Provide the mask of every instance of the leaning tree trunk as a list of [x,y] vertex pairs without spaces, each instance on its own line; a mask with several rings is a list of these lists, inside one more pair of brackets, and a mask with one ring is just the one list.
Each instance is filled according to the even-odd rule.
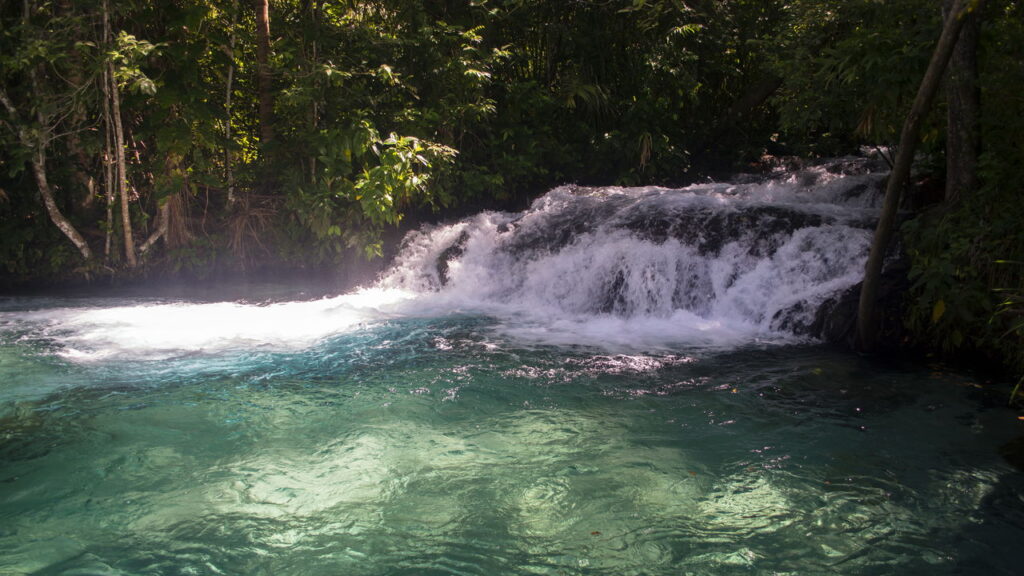
[[973,0],[965,10],[965,0],[954,0],[954,5],[945,21],[942,32],[916,96],[902,129],[897,156],[887,184],[882,212],[875,233],[865,271],[865,275],[861,290],[858,311],[856,345],[863,352],[873,351],[877,345],[879,323],[876,300],[884,260],[892,235],[901,192],[909,175],[922,123],[937,91],[968,11],[979,7],[983,0]]
[[144,255],[162,238],[166,238],[169,226],[170,217],[170,206],[171,198],[167,198],[162,206],[159,207],[157,214],[157,227],[145,242],[140,246],[139,250],[140,254]]
[[268,0],[256,0],[257,63],[258,94],[259,104],[259,120],[261,144],[267,144],[274,138],[273,115],[274,104],[272,90],[272,79],[269,62],[270,52],[270,33],[269,4]]
[[[0,103],[11,118],[12,125],[17,126],[18,137],[21,144],[32,151],[30,163],[39,192],[51,221],[76,247],[84,259],[88,260],[92,259],[92,252],[87,242],[68,219],[62,213],[56,203],[53,191],[48,182],[45,161],[46,138],[41,133],[33,136],[27,128],[19,121],[17,110],[5,91],[0,86]],[[40,119],[40,126],[46,126],[45,122]]]
[[[972,193],[977,187],[977,165],[980,142],[979,118],[980,114],[980,102],[977,53],[978,43],[978,14],[972,12],[966,15],[960,34],[950,60],[946,91],[948,106],[946,153],[947,164],[945,198],[947,203],[956,203],[962,195]],[[946,11],[952,14],[953,0],[946,0]]]
[[45,153],[40,145],[35,152],[31,161],[34,176],[48,214],[51,220],[77,248],[84,259],[88,260],[92,259],[92,252],[88,244],[71,222],[67,220],[57,206],[52,190],[49,185],[46,173],[45,160]]
[[[166,156],[164,167],[165,173],[173,178],[182,180],[182,187],[165,197],[159,207],[157,215],[157,227],[140,247],[139,254],[145,254],[155,245],[158,240],[163,239],[165,248],[173,247],[174,243],[170,237],[171,233],[171,222],[172,218],[180,219],[181,215],[179,210],[172,214],[172,208],[177,202],[179,197],[185,195],[187,188],[186,172],[182,169],[182,158],[179,154],[171,152]],[[175,228],[181,229],[181,225]]]

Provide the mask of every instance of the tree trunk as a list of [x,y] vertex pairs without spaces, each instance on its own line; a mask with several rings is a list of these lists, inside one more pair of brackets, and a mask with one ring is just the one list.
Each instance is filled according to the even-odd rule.
[[103,157],[104,179],[104,194],[106,205],[106,224],[104,250],[104,258],[109,261],[111,254],[113,230],[114,229],[113,208],[115,200],[115,174],[113,152],[114,143],[113,138],[113,125],[110,110],[110,102],[109,89],[111,81],[109,77],[109,67],[105,66],[102,71],[101,90],[103,97],[103,105],[104,144]]
[[175,179],[180,179],[181,188],[172,192],[164,198],[158,210],[157,219],[157,227],[140,247],[139,254],[146,254],[159,240],[163,239],[165,248],[172,248],[180,244],[184,240],[186,227],[183,222],[184,214],[181,200],[188,192],[187,174],[182,165],[182,156],[171,151],[165,159],[164,173]]
[[[18,136],[22,146],[32,150],[31,166],[40,194],[49,216],[54,225],[75,245],[84,259],[88,260],[92,259],[92,252],[88,244],[74,226],[62,213],[56,203],[52,189],[48,182],[45,164],[46,137],[41,133],[34,138],[19,120],[17,110],[4,90],[0,86],[0,103],[11,117],[12,125],[17,127]],[[40,122],[40,130],[44,129],[46,123]]]
[[52,190],[48,183],[45,165],[45,153],[40,145],[33,155],[31,163],[36,182],[49,216],[51,220],[77,248],[84,259],[89,261],[92,257],[92,252],[86,241],[72,224],[63,215],[56,204]]
[[[113,63],[108,61],[107,66],[111,112],[114,131],[114,149],[116,165],[116,176],[117,190],[120,200],[125,257],[129,267],[134,268],[137,264],[130,214],[130,205],[128,191],[128,176],[125,155],[125,141],[120,108],[119,90],[116,79]],[[102,5],[104,25],[104,37],[109,41],[111,37],[110,31],[108,5],[105,0]]]
[[120,108],[119,91],[113,73],[111,64],[110,76],[112,81],[111,86],[111,101],[115,144],[114,148],[116,164],[116,180],[121,210],[124,247],[126,261],[129,267],[135,267],[137,263],[130,213],[130,204],[128,188],[128,177],[125,154],[125,143]]
[[232,206],[235,202],[235,191],[232,152],[232,107],[233,83],[235,68],[235,31],[238,9],[237,0],[232,2],[232,11],[228,55],[231,61],[228,67],[225,92],[225,156],[225,177],[227,188],[227,205]]
[[[978,43],[978,15],[975,10],[965,16],[965,20],[949,64],[950,69],[946,89],[948,109],[946,153],[947,164],[945,198],[947,203],[956,203],[962,195],[971,193],[977,189],[977,162],[980,145],[979,119],[980,115],[980,102],[977,53]],[[946,13],[952,12],[953,0],[946,0]]]
[[[0,105],[7,111],[22,146],[32,151],[30,162],[35,180],[48,215],[53,223],[76,247],[85,260],[92,259],[92,252],[87,242],[68,219],[62,213],[56,203],[53,191],[48,182],[46,170],[46,149],[50,140],[52,127],[43,111],[43,107],[38,106],[35,111],[38,124],[35,131],[31,131],[22,123],[17,110],[1,84],[0,87]],[[29,74],[32,90],[38,98],[42,96],[41,86],[35,69],[30,69]],[[34,6],[27,0],[23,4],[23,25],[27,26]]]
[[261,144],[265,145],[274,139],[273,116],[274,102],[272,90],[272,78],[269,65],[270,49],[270,31],[269,4],[268,0],[255,0],[256,11],[257,55],[257,72],[259,99],[259,119]]
[[[877,345],[878,327],[876,300],[884,259],[891,239],[901,192],[909,175],[922,123],[937,91],[967,14],[964,0],[954,0],[953,8],[945,21],[942,32],[916,96],[902,129],[897,156],[887,184],[882,212],[875,233],[865,271],[865,275],[861,290],[858,311],[856,344],[859,350],[866,352],[873,351]],[[977,8],[983,0],[975,0],[971,7]]]
[[157,241],[166,236],[169,227],[170,213],[170,205],[171,199],[167,198],[162,206],[159,207],[158,214],[158,220],[157,227],[145,242],[139,247],[139,254],[146,254]]

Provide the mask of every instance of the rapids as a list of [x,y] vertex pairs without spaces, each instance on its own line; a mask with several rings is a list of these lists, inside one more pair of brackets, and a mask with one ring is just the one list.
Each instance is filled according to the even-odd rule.
[[884,174],[867,159],[845,159],[748,183],[696,185],[681,189],[560,187],[547,193],[521,214],[486,212],[453,224],[427,227],[409,234],[390,269],[374,285],[337,296],[305,301],[209,302],[134,301],[128,306],[66,300],[35,310],[39,303],[11,301],[7,308],[28,310],[3,317],[8,331],[21,331],[19,338],[53,345],[58,356],[85,362],[113,357],[167,359],[249,349],[283,351],[305,349],[324,339],[391,318],[476,314],[499,319],[494,331],[536,344],[593,346],[612,352],[663,351],[700,348],[727,349],[754,343],[790,343],[818,335],[823,305],[861,280]]

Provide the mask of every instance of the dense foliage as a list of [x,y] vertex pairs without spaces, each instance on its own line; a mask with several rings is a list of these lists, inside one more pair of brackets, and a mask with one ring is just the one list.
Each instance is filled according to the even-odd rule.
[[[673,184],[753,164],[772,154],[829,155],[850,152],[865,144],[893,146],[943,22],[938,3],[926,0],[348,0],[179,0],[160,2],[102,0],[0,1],[0,270],[9,282],[29,278],[210,271],[268,265],[311,266],[382,253],[382,234],[409,216],[519,203],[557,183]],[[994,0],[980,14],[981,149],[979,187],[959,200],[925,212],[906,234],[914,284],[909,324],[920,341],[948,349],[999,350],[1022,361],[1023,216],[1015,167],[1023,164],[1024,18],[1017,2]],[[926,124],[921,168],[941,180],[945,117],[942,101]]]
[[1005,2],[987,5],[980,46],[979,85],[981,96],[980,127],[979,188],[955,202],[940,204],[929,209],[905,226],[906,247],[912,263],[909,326],[918,342],[948,353],[969,353],[1009,362],[1015,371],[1024,376],[1024,206],[1019,166],[1024,166],[1024,74],[1020,55],[1024,53],[1024,11],[1019,3]]

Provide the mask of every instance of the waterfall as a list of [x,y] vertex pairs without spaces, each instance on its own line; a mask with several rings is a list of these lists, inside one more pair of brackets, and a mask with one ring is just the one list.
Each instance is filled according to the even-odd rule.
[[522,213],[486,212],[449,225],[431,226],[408,234],[391,270],[380,280],[379,287],[412,291],[426,311],[435,308],[491,313],[514,319],[506,329],[553,343],[663,343],[721,344],[813,334],[822,304],[857,283],[862,277],[885,174],[874,161],[846,157],[814,167],[731,183],[697,184],[682,189],[563,186],[548,192]]

